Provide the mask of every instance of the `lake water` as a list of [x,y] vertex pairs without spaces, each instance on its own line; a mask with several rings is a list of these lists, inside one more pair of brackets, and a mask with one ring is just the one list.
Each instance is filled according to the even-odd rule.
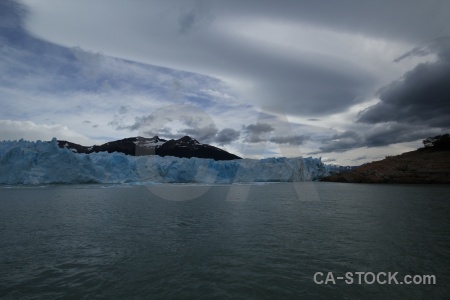
[[[97,185],[22,187],[0,186],[0,298],[5,299],[227,299],[450,299],[450,185],[378,185],[323,183],[274,183],[254,185],[197,185],[114,186]],[[333,276],[344,276],[346,272],[398,272],[397,280],[402,281],[404,275],[435,275],[436,284],[424,285],[358,283],[356,274],[352,285],[340,280],[319,285],[314,282],[315,272],[323,272],[316,279],[326,280],[327,272],[333,272]]]

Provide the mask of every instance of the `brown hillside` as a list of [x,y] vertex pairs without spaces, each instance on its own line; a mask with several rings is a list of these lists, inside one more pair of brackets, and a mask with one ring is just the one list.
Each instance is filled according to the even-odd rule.
[[396,156],[388,157],[382,160],[369,163],[356,168],[348,172],[334,174],[322,179],[322,181],[335,182],[364,183],[450,183],[450,151],[435,151],[427,149],[421,149],[414,151],[405,153]]

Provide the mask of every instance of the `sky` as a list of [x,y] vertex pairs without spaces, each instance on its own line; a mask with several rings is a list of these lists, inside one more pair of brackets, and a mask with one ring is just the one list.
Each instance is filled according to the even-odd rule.
[[450,132],[450,0],[355,1],[249,0],[244,1],[160,0],[1,0],[0,8],[0,140],[49,140],[53,137],[86,145],[98,144],[131,136],[158,136],[169,139],[187,135],[244,157],[257,158],[276,156],[314,156],[329,164],[357,165],[418,148],[424,138]]

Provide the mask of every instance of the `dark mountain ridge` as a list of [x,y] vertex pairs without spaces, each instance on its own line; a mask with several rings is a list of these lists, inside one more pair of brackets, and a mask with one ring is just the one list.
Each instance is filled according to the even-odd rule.
[[207,158],[217,160],[227,160],[240,159],[240,157],[216,147],[207,144],[203,144],[188,136],[175,140],[167,140],[155,136],[151,138],[140,137],[138,136],[110,142],[100,145],[89,146],[84,146],[74,143],[62,140],[58,140],[59,147],[63,148],[67,148],[77,153],[85,153],[85,154],[101,152],[106,152],[110,153],[117,152],[123,153],[127,155],[138,156],[148,155],[173,156],[183,158],[192,158],[190,157]]

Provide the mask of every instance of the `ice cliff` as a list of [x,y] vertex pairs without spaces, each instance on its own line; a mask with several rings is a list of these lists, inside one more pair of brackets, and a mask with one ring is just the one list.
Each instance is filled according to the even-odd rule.
[[318,158],[270,158],[259,160],[246,159],[223,161],[216,161],[212,159],[164,157],[154,155],[150,156],[131,156],[120,153],[108,153],[104,152],[88,154],[75,153],[68,149],[60,148],[55,138],[51,142],[8,141],[0,142],[0,184],[86,183],[120,183],[143,182],[172,183],[222,183],[245,182],[273,182],[312,181],[327,175],[332,171],[334,167],[325,165]]

